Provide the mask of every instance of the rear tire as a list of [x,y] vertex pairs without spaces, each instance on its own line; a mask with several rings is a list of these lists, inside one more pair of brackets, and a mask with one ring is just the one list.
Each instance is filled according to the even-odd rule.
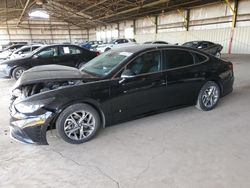
[[26,70],[24,67],[17,67],[13,70],[12,75],[12,77],[16,80],[17,80],[21,77],[22,73]]
[[98,113],[94,108],[87,104],[79,103],[80,104],[75,104],[70,106],[63,111],[59,116],[56,122],[56,128],[58,133],[63,140],[71,144],[80,144],[85,142],[93,138],[96,134],[100,127],[101,121],[100,122],[100,117]]
[[205,111],[209,111],[215,108],[218,103],[220,96],[220,89],[217,83],[216,83],[212,81],[209,81],[204,84],[199,93],[199,95],[197,101],[196,107],[200,110]]

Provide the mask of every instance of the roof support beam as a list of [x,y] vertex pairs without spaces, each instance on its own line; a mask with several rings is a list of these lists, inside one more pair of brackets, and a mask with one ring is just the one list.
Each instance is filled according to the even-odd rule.
[[17,28],[18,27],[22,20],[23,16],[25,13],[30,2],[30,0],[27,0],[22,12],[19,18],[19,20],[17,24]]
[[230,4],[229,0],[225,0],[226,3],[230,9],[233,15],[232,22],[232,28],[235,28],[236,26],[237,19],[238,5],[238,0],[235,0],[234,3],[234,7]]
[[92,16],[86,14],[81,12],[76,12],[76,10],[75,10],[70,7],[66,6],[54,1],[49,0],[48,3],[52,5],[54,5],[60,8],[75,14],[76,15],[89,19],[92,19]]
[[189,29],[189,10],[186,11],[184,10],[177,9],[178,12],[180,16],[182,16],[184,20],[184,24],[183,25],[186,29],[187,32]]
[[[51,7],[53,7],[53,9],[56,9],[60,11],[65,11],[70,14],[74,15],[78,17],[80,17],[84,19],[82,22],[82,23],[86,24],[86,23],[90,25],[96,25],[101,24],[106,25],[106,23],[101,21],[96,20],[92,20],[92,16],[86,14],[81,12],[78,12],[72,8],[61,4],[54,1],[48,0],[48,5],[42,5],[46,8]],[[83,22],[84,21],[86,22]]]
[[155,32],[157,35],[158,31],[158,16],[155,16]]
[[146,4],[145,4],[141,6],[139,6],[126,10],[122,11],[112,14],[104,16],[98,19],[103,19],[119,15],[127,13],[138,10],[142,8],[148,8],[152,6],[155,6],[160,4],[169,2],[171,0],[159,0],[154,2]]
[[83,12],[97,6],[98,5],[105,3],[105,2],[109,0],[103,0],[97,3],[92,4],[94,5],[89,6],[79,12]]

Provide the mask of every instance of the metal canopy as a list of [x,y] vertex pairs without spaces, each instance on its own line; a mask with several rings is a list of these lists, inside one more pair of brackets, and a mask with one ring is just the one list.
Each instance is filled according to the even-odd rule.
[[69,23],[69,25],[73,25],[84,28],[92,28],[118,22],[124,20],[128,20],[146,16],[155,15],[173,10],[182,9],[187,9],[202,5],[223,2],[222,0],[0,0],[0,23],[10,20],[17,19],[17,26],[22,25],[22,21],[29,19],[28,14],[31,11],[37,8],[41,8],[47,11],[50,15],[52,20],[58,20],[63,21]]

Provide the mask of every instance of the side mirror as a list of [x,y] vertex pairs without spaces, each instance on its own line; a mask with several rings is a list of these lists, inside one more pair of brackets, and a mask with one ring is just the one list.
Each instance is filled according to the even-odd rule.
[[127,69],[123,71],[121,75],[121,81],[120,79],[119,83],[123,83],[126,79],[131,78],[133,78],[135,75],[135,73],[129,69]]
[[202,49],[202,46],[198,46],[198,49]]
[[20,51],[17,53],[20,55],[23,53]]

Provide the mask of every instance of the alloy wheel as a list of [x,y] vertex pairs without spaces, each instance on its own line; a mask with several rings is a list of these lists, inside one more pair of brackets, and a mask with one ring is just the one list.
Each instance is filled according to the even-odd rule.
[[217,87],[215,86],[209,86],[204,92],[202,96],[202,101],[205,107],[210,108],[214,106],[217,102],[219,98],[219,91]]
[[66,119],[64,125],[64,131],[68,138],[72,139],[73,140],[82,140],[88,138],[93,132],[95,128],[96,124],[96,122],[94,117],[90,112],[84,111],[78,111],[69,115]]
[[21,77],[21,76],[24,71],[23,69],[19,69],[21,70],[17,70],[16,75],[16,77],[17,79]]

